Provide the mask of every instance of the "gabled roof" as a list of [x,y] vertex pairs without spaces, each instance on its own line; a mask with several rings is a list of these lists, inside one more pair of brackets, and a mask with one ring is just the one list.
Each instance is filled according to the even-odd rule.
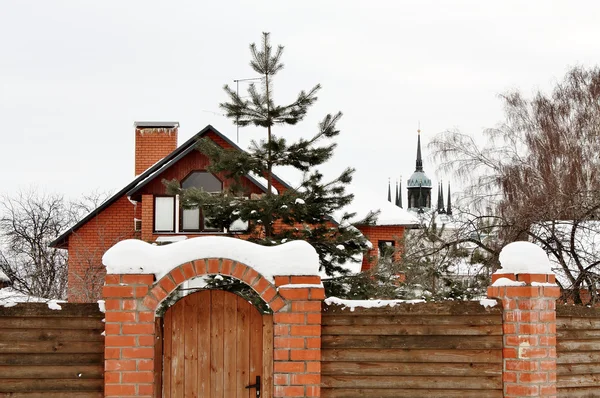
[[[60,247],[64,248],[69,236],[78,229],[111,205],[125,195],[129,197],[133,195],[156,177],[162,172],[176,163],[176,162],[195,149],[196,142],[206,134],[210,132],[214,133],[234,148],[240,151],[244,151],[240,147],[209,124],[207,126],[168,155],[146,170],[126,186],[104,202],[76,224],[50,243],[50,247]],[[273,179],[281,184],[288,189],[292,189],[285,181],[273,174]],[[250,176],[247,176],[250,180],[265,191],[267,189],[259,182]]]

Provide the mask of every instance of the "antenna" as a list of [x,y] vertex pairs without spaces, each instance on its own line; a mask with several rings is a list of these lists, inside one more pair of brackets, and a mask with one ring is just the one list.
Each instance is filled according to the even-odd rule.
[[[232,80],[236,83],[236,94],[239,99],[239,82],[255,81],[262,80],[262,78],[246,78],[244,79],[236,79]],[[238,122],[239,118],[237,116],[236,119],[236,133],[237,141],[235,142],[239,143],[239,127]]]

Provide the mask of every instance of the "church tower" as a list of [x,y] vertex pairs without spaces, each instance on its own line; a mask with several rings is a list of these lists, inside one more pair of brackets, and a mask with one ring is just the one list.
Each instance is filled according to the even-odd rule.
[[432,188],[431,179],[424,173],[421,151],[420,130],[419,128],[418,133],[416,167],[415,171],[407,181],[408,193],[408,209],[421,212],[431,210],[431,194]]

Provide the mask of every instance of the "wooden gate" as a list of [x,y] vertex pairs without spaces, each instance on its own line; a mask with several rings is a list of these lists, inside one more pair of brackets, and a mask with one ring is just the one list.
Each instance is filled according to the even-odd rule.
[[[163,372],[162,390],[164,398],[198,397],[203,398],[272,398],[272,370],[273,328],[272,315],[263,315],[248,301],[232,293],[216,290],[208,290],[188,295],[169,308],[164,316]],[[245,388],[256,383],[260,376],[260,396],[255,387]]]

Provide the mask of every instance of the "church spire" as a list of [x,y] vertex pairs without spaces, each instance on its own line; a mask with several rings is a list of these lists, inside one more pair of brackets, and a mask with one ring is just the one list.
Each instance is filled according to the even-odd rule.
[[402,176],[400,176],[399,186],[398,197],[397,205],[401,208],[403,207],[402,202]]
[[398,189],[398,182],[396,179],[395,186],[395,196],[394,203],[397,207],[398,206],[398,202],[399,198],[398,197],[399,193]]
[[452,215],[451,195],[450,187],[450,183],[448,183],[448,200],[446,212],[447,215]]
[[390,180],[388,177],[388,201],[391,202],[392,202],[391,199],[391,191]]
[[416,170],[414,171],[423,171],[423,165],[421,152],[420,129],[419,127],[418,132],[418,138],[417,151],[416,166]]

